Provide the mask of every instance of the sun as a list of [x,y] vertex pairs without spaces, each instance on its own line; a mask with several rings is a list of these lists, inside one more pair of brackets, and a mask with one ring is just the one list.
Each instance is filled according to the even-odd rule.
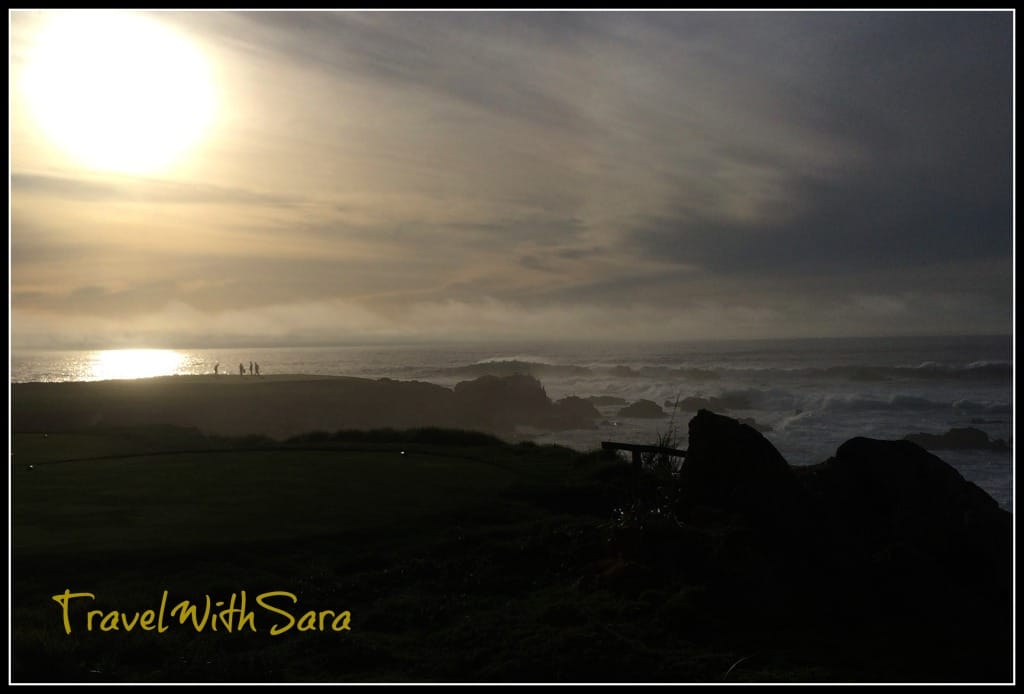
[[184,37],[154,19],[131,13],[107,11],[71,11],[52,14],[39,30],[23,72],[21,85],[35,123],[57,146],[82,165],[97,170],[131,174],[151,174],[170,168],[199,141],[212,123],[216,108],[216,94],[209,64],[200,50]]

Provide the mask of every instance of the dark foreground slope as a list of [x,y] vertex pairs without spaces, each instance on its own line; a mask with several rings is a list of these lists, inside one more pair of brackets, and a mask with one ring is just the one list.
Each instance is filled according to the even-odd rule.
[[[940,460],[911,444],[854,439],[814,469],[790,468],[763,436],[738,422],[702,410],[690,423],[690,452],[679,476],[655,460],[637,475],[619,459],[437,430],[322,435],[283,442],[220,439],[165,427],[14,435],[12,677],[19,682],[286,682],[474,681],[719,682],[1009,681],[1012,676],[1010,516]],[[100,628],[109,613],[158,610],[165,590],[170,604],[238,599],[245,590],[255,629],[203,629],[169,618],[166,632]],[[257,594],[289,593],[270,602],[299,618],[308,611],[350,611],[350,631],[333,632],[329,626],[271,634],[287,617],[252,605]],[[67,634],[54,596],[66,590],[96,594],[74,603]],[[87,629],[87,610],[100,610],[94,630]]]

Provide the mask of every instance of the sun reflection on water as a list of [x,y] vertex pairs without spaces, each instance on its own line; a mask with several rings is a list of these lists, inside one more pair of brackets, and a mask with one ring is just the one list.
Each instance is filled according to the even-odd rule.
[[185,355],[174,350],[154,349],[119,349],[93,352],[90,356],[89,371],[89,380],[135,379],[177,374],[185,361]]

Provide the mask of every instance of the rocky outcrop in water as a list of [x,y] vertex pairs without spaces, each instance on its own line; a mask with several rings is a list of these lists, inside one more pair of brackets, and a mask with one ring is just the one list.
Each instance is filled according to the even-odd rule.
[[549,427],[555,429],[596,428],[595,422],[601,415],[590,401],[574,396],[570,396],[554,402],[553,413],[549,418]]
[[614,396],[592,396],[586,399],[592,404],[596,406],[624,406],[628,404],[627,400],[623,398]]
[[657,403],[645,399],[641,399],[621,409],[618,414],[619,418],[662,418],[668,416]]

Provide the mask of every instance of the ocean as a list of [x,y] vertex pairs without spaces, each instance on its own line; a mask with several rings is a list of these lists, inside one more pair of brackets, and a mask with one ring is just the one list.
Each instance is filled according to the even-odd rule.
[[273,347],[116,351],[16,351],[11,358],[11,382],[94,380],[176,374],[221,374],[238,376],[239,364],[258,363],[262,374],[314,374],[424,381],[448,386],[489,373],[500,375],[526,371],[539,378],[550,398],[607,396],[628,401],[651,400],[666,410],[665,418],[634,419],[617,416],[622,404],[601,404],[598,429],[558,432],[520,431],[517,438],[587,450],[597,448],[604,439],[651,444],[665,433],[677,434],[679,447],[686,448],[687,423],[693,413],[672,406],[687,398],[704,398],[713,410],[739,418],[752,418],[791,465],[809,465],[828,459],[842,442],[856,436],[895,440],[914,433],[942,434],[954,427],[974,427],[1011,444],[1011,451],[938,451],[934,452],[992,495],[1006,509],[1013,510],[1013,421],[1012,337],[964,336],[960,337],[867,338],[687,342],[651,344],[565,343],[372,345],[298,348]]

